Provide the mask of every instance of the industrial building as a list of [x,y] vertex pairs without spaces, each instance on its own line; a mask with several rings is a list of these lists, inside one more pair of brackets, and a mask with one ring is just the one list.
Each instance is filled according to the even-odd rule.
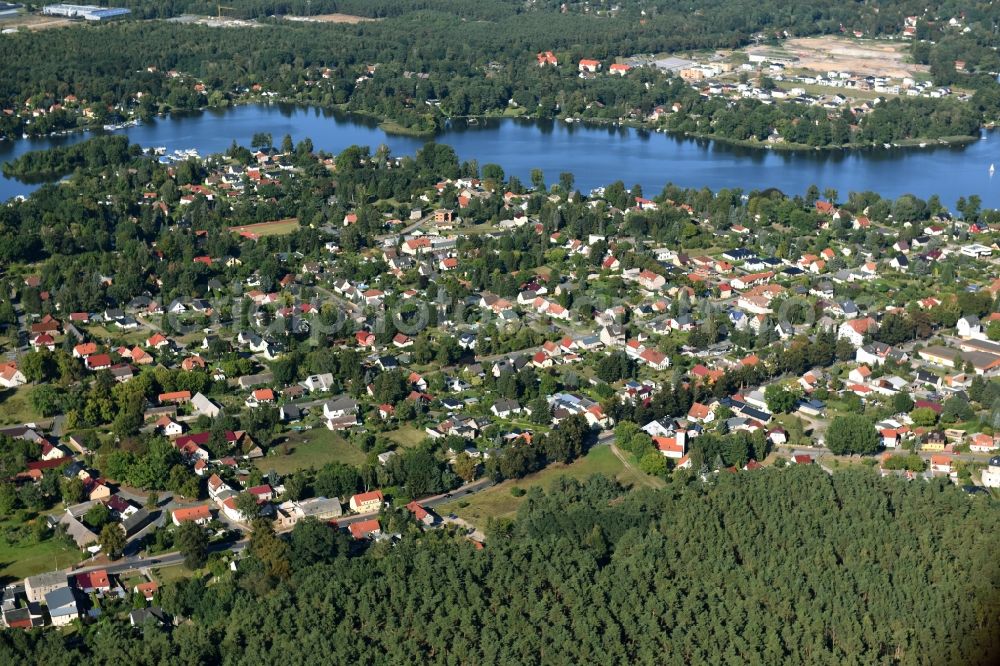
[[104,8],[96,6],[67,4],[54,4],[43,7],[42,13],[49,16],[59,16],[74,19],[83,19],[89,21],[107,21],[128,16],[132,12],[126,8]]

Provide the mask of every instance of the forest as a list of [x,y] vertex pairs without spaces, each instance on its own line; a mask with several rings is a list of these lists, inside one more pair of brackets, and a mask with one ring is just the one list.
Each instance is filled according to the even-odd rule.
[[[511,108],[537,119],[573,115],[600,121],[646,117],[657,106],[681,101],[685,112],[672,117],[667,129],[739,141],[762,140],[776,129],[791,143],[819,147],[972,136],[983,123],[1000,119],[1000,86],[989,73],[1000,69],[1000,58],[990,46],[996,40],[997,6],[990,2],[965,12],[971,32],[957,34],[941,22],[920,23],[928,41],[913,42],[913,60],[930,64],[935,83],[968,89],[971,100],[901,98],[858,119],[791,102],[768,105],[747,99],[736,103],[701,95],[687,85],[647,68],[625,77],[577,78],[576,61],[587,56],[607,62],[634,54],[739,47],[756,40],[772,41],[778,28],[800,35],[839,33],[842,26],[864,23],[871,34],[897,34],[905,15],[924,12],[908,1],[882,3],[877,13],[856,4],[834,1],[798,3],[716,2],[656,3],[643,15],[630,2],[612,16],[597,17],[544,5],[527,8],[519,2],[475,3],[462,0],[425,0],[403,3],[313,3],[311,11],[340,10],[384,18],[356,25],[308,24],[265,20],[260,28],[220,28],[158,21],[138,21],[9,35],[0,41],[0,58],[20,65],[0,71],[0,102],[10,109],[29,104],[49,108],[71,94],[91,107],[90,123],[110,122],[129,109],[145,120],[158,113],[222,106],[246,100],[252,86],[296,102],[370,113],[411,131],[429,133],[441,128],[447,117],[500,114]],[[63,108],[33,119],[9,114],[0,117],[1,136],[39,135],[73,128],[85,120]],[[142,4],[141,11],[159,16],[204,9],[203,3]],[[247,2],[236,9],[252,17],[294,10],[290,4]],[[534,54],[551,49],[559,55],[560,67],[537,67]],[[948,2],[931,9],[947,17],[954,8]],[[956,72],[954,61],[964,58],[966,71]]]
[[196,577],[171,583],[158,593],[157,603],[176,620],[173,625],[134,627],[110,612],[76,632],[0,632],[0,659],[5,663],[80,664],[314,663],[320,657],[330,663],[540,664],[544,663],[727,664],[992,664],[1000,654],[1000,569],[993,554],[999,516],[988,499],[966,496],[945,481],[915,482],[879,478],[869,470],[856,468],[829,475],[813,465],[713,475],[704,484],[692,475],[679,476],[662,490],[628,491],[604,477],[558,481],[550,492],[531,489],[515,520],[491,524],[484,551],[444,529],[423,533],[405,510],[387,509],[382,516],[383,528],[400,536],[396,542],[354,546],[328,526],[307,519],[284,538],[260,526],[236,572],[210,563],[215,579]]

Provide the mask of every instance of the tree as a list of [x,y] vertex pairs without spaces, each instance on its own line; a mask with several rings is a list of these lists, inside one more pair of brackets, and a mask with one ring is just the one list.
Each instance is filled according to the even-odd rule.
[[62,408],[60,392],[55,387],[48,384],[44,384],[33,387],[29,395],[29,399],[32,405],[41,415],[46,417],[54,415],[60,412]]
[[19,361],[19,368],[29,382],[41,382],[46,381],[52,377],[55,371],[55,365],[51,353],[47,351],[41,351],[37,352],[29,352],[23,355]]
[[361,481],[357,469],[342,463],[335,462],[326,464],[317,474],[313,486],[317,495],[328,497],[348,497],[354,494],[359,490]]
[[909,415],[916,426],[923,427],[932,427],[937,421],[937,412],[929,407],[921,407],[911,411]]
[[647,474],[654,476],[664,476],[668,470],[666,457],[656,451],[651,451],[643,455],[639,462],[639,466],[641,470]]
[[941,416],[941,420],[946,423],[955,423],[969,420],[973,418],[974,413],[967,399],[961,395],[955,395],[944,402]]
[[561,172],[559,178],[560,186],[564,193],[568,195],[572,192],[575,182],[575,176],[570,172]]
[[17,488],[13,483],[6,481],[0,481],[0,517],[9,517],[14,511],[18,502]]
[[110,522],[110,512],[105,504],[98,502],[93,505],[83,516],[83,522],[87,524],[91,529],[97,531]]
[[769,411],[773,413],[789,413],[794,410],[798,401],[798,395],[783,386],[775,383],[766,387],[765,392],[765,398],[767,405]]
[[898,392],[893,396],[892,403],[893,412],[897,414],[908,413],[914,408],[914,402],[908,393],[902,392]]
[[86,496],[83,481],[77,477],[62,480],[62,501],[68,506],[82,502]]
[[200,525],[191,520],[184,520],[177,529],[177,536],[174,541],[177,545],[177,548],[184,557],[184,565],[189,569],[200,569],[208,559],[208,536]]
[[833,453],[839,455],[859,454],[866,455],[873,454],[878,450],[879,444],[878,434],[870,420],[859,414],[848,414],[835,417],[828,428],[826,435],[826,446]]
[[255,496],[247,492],[241,492],[236,496],[235,501],[237,509],[243,517],[246,522],[252,522],[261,516],[261,506],[259,505]]
[[325,523],[319,521],[313,517],[307,517],[296,524],[290,535],[290,561],[293,569],[297,570],[304,569],[313,565],[333,562],[341,551],[342,545],[336,529]]
[[987,326],[986,331],[987,336],[990,340],[995,342],[1000,340],[1000,320],[995,320],[990,322]]
[[117,559],[126,546],[127,542],[125,534],[120,525],[114,523],[110,523],[103,526],[100,532],[98,540],[102,550],[106,555],[112,559]]
[[453,468],[456,475],[466,482],[470,482],[475,479],[479,462],[463,451],[457,455],[453,463]]
[[261,519],[254,522],[249,548],[251,555],[263,565],[265,574],[270,577],[280,579],[287,578],[290,573],[289,559],[290,551],[289,547],[282,538],[275,534],[269,522]]
[[265,132],[257,132],[253,134],[251,142],[251,147],[261,149],[269,149],[273,144],[272,134]]
[[543,171],[537,168],[533,168],[530,173],[530,178],[533,188],[538,191],[546,191]]

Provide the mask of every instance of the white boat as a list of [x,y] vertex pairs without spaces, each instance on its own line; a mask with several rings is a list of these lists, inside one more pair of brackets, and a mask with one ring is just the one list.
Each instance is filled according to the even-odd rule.
[[988,170],[989,174],[992,178],[995,172],[995,167],[993,163],[992,162]]

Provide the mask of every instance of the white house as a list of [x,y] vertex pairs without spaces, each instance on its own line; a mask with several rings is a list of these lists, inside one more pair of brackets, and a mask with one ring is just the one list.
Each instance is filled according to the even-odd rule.
[[856,348],[862,347],[866,334],[875,331],[876,323],[874,319],[869,317],[848,320],[842,323],[838,330],[838,339],[846,339]]
[[1000,488],[1000,456],[995,456],[989,460],[988,467],[981,474],[981,480],[984,486],[992,488]]
[[974,315],[969,315],[961,318],[957,321],[956,326],[958,336],[964,339],[981,338],[983,334],[982,326],[978,316]]

